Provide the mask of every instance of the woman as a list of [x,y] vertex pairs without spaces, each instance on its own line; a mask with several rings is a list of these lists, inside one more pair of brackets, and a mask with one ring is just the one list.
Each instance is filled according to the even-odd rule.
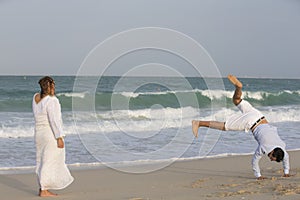
[[71,175],[65,163],[64,134],[62,128],[61,109],[59,101],[55,95],[55,81],[50,77],[46,76],[39,80],[39,84],[41,89],[40,93],[34,94],[32,106],[35,120],[35,133],[36,155],[36,171],[40,188],[39,192],[39,196],[43,197],[54,196],[58,195],[49,191],[49,189],[63,189],[72,183],[74,179]]

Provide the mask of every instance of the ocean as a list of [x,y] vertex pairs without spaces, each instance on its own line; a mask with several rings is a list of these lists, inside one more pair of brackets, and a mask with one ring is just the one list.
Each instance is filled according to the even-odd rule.
[[[238,111],[232,103],[231,99],[234,88],[226,78],[168,77],[99,77],[54,76],[56,84],[56,95],[60,101],[66,137],[66,163],[73,167],[96,166],[107,166],[115,168],[115,166],[156,163],[166,163],[160,168],[177,160],[197,159],[207,157],[249,154],[253,153],[258,146],[250,132],[225,132],[203,128],[199,132],[199,138],[194,138],[191,129],[191,121],[195,119],[224,121],[227,116]],[[28,169],[33,170],[35,165],[34,123],[31,104],[33,95],[39,91],[38,81],[41,76],[0,76],[0,172],[4,173],[21,171]],[[271,124],[277,127],[281,138],[285,141],[288,150],[295,150],[300,148],[300,114],[300,79],[240,78],[244,86],[243,98],[247,100],[262,112]],[[143,172],[129,170],[127,172]]]

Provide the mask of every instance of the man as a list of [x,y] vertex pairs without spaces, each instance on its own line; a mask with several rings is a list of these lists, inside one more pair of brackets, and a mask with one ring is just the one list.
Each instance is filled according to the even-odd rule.
[[267,154],[271,161],[275,161],[279,162],[283,161],[284,173],[283,177],[289,177],[289,156],[285,149],[285,144],[280,138],[277,131],[277,128],[270,125],[263,115],[248,102],[241,98],[242,94],[242,89],[243,85],[236,77],[232,75],[228,75],[228,79],[235,87],[235,91],[233,97],[233,102],[241,112],[233,115],[228,118],[226,122],[210,121],[200,121],[192,120],[192,130],[195,137],[198,137],[198,131],[199,127],[206,127],[226,131],[243,131],[247,132],[251,130],[255,138],[258,143],[258,147],[253,156],[252,163],[254,174],[259,181],[266,178],[260,174],[259,161],[263,154]]

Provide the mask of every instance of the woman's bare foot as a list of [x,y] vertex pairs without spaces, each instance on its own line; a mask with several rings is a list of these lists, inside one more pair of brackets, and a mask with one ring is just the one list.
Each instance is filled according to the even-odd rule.
[[198,134],[199,122],[195,120],[193,120],[192,123],[192,129],[193,133],[196,138],[198,137]]
[[40,190],[39,192],[39,196],[42,197],[53,197],[58,195],[47,190]]
[[236,76],[232,75],[228,75],[228,78],[231,83],[236,87],[238,88],[242,88],[243,87],[242,83],[238,80]]

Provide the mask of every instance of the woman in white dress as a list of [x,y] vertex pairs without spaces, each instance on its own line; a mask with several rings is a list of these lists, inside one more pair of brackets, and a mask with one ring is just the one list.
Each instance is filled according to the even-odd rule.
[[34,94],[32,106],[35,120],[35,133],[36,155],[36,171],[40,188],[39,192],[39,196],[45,197],[50,196],[54,196],[58,195],[49,191],[50,188],[56,190],[65,188],[72,183],[74,179],[71,175],[70,172],[65,163],[64,133],[62,129],[61,107],[59,101],[55,95],[55,81],[50,77],[46,76],[39,80],[41,91],[42,92]]

